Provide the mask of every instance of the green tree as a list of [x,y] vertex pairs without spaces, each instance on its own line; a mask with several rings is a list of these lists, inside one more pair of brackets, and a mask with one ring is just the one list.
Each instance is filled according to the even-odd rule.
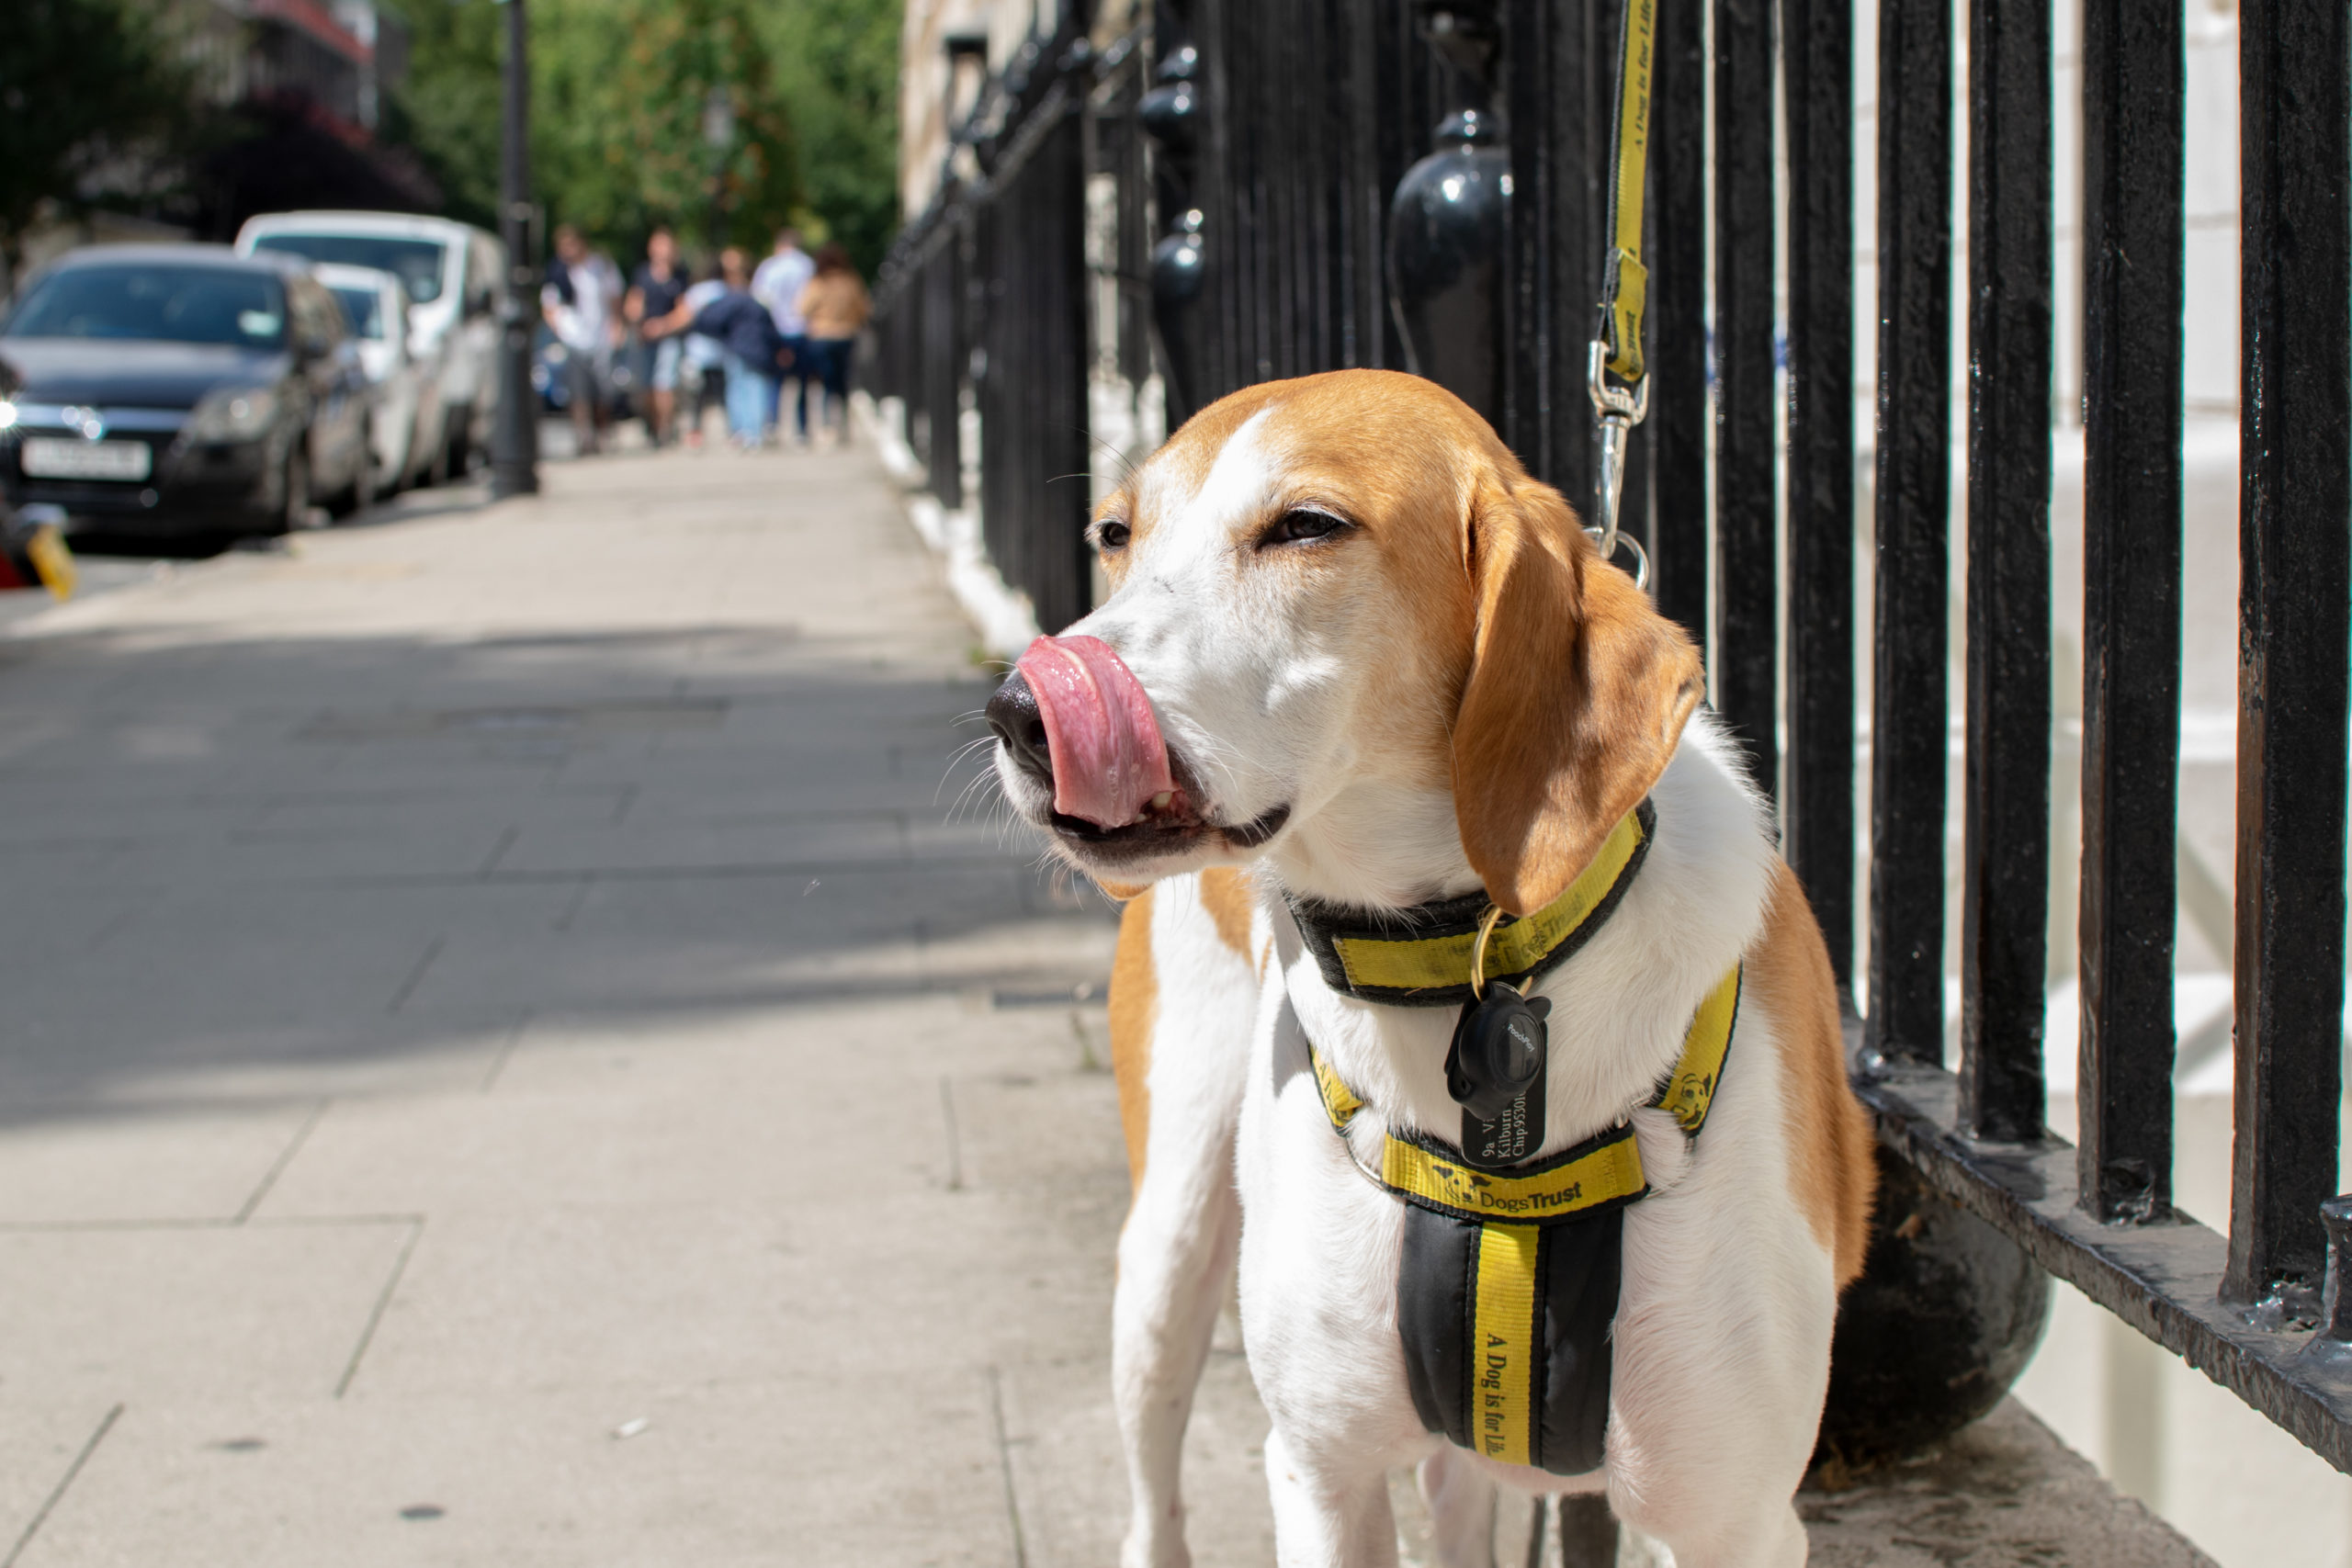
[[92,181],[113,171],[147,171],[158,165],[151,154],[187,116],[191,87],[187,74],[151,12],[119,0],[12,0],[6,10],[5,47],[0,47],[0,259],[13,276],[25,237],[46,201],[71,211],[82,206]]
[[384,138],[414,152],[444,191],[447,214],[496,230],[501,154],[504,13],[499,6],[465,0],[399,0],[399,11],[412,30],[408,75],[385,104]]
[[[788,107],[776,90],[763,41],[751,23],[752,0],[550,0],[534,28],[534,153],[550,215],[611,239],[639,239],[657,222],[672,222],[690,239],[709,237],[710,215],[722,213],[727,242],[757,243],[800,207],[800,169]],[[714,94],[724,97],[732,131],[725,146],[714,149],[706,138],[707,117]]]
[[899,0],[781,0],[759,10],[780,92],[792,112],[798,137],[807,210],[846,246],[861,271],[871,279],[899,226],[898,166],[898,75],[902,6]]
[[[632,253],[654,223],[669,222],[693,245],[709,236],[715,169],[727,240],[763,248],[775,226],[789,220],[842,239],[870,274],[896,228],[896,81],[899,14],[897,0],[530,0],[534,187],[553,222],[571,221],[616,250]],[[479,0],[397,0],[413,27],[411,67],[387,126],[391,139],[412,147],[446,190],[451,213],[488,224],[496,212],[503,12]],[[716,154],[705,140],[706,111],[715,88],[725,93],[734,126],[729,144]]]

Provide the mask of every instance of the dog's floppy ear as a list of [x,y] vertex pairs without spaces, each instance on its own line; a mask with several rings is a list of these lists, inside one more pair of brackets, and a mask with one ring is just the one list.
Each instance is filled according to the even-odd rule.
[[1556,898],[1592,860],[1612,826],[1648,793],[1668,761],[1705,684],[1699,652],[1679,627],[1658,614],[1628,575],[1601,563],[1557,491],[1514,475],[1483,479],[1471,504],[1466,547],[1475,615],[1469,672],[1453,737],[1452,775],[1461,842],[1493,901],[1512,915],[1525,915]]

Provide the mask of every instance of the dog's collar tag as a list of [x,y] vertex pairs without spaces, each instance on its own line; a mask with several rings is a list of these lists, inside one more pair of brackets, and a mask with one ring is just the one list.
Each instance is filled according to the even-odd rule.
[[1488,982],[1480,998],[1464,1004],[1444,1065],[1450,1094],[1464,1109],[1459,1146],[1467,1164],[1493,1171],[1531,1158],[1544,1140],[1548,1058],[1547,998],[1527,998],[1505,983]]

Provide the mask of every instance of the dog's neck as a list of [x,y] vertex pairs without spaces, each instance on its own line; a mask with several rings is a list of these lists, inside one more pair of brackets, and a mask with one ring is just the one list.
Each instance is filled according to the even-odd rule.
[[[1692,1008],[1740,955],[1760,923],[1773,854],[1733,746],[1704,716],[1692,721],[1675,757],[1651,793],[1657,815],[1653,843],[1613,915],[1577,953],[1532,987],[1554,1001],[1546,1153],[1599,1131],[1646,1099],[1675,1055]],[[1450,795],[1428,797],[1360,783],[1296,827],[1270,858],[1275,877],[1288,893],[1376,913],[1474,891],[1481,885],[1461,851]],[[1300,1026],[1342,1077],[1388,1123],[1453,1139],[1461,1113],[1446,1090],[1442,1066],[1459,1009],[1408,1007],[1363,1001],[1331,990],[1284,910],[1275,917],[1278,962]]]
[[1463,852],[1452,793],[1375,777],[1351,780],[1329,801],[1278,840],[1270,855],[1276,880],[1292,895],[1340,907],[1374,912],[1396,911],[1436,899],[1458,897],[1477,890],[1482,883]]

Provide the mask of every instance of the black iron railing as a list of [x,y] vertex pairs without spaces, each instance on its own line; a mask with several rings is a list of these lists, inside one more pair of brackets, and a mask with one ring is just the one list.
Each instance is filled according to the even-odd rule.
[[[1857,671],[1853,179],[1856,67],[1877,79],[1873,647],[1870,658],[1868,952],[1852,1053],[1894,1178],[1992,1226],[2041,1269],[2072,1283],[2352,1472],[2352,1204],[2330,1202],[2337,1165],[2344,1004],[2348,615],[2352,615],[2352,15],[2341,0],[2242,0],[2241,546],[2235,940],[2235,1159],[2226,1235],[2173,1206],[2176,779],[2181,747],[2185,43],[2179,0],[2084,0],[2082,44],[2085,531],[2077,1142],[2046,1130],[2043,1071],[2051,829],[2054,61],[2051,0],[1972,0],[1962,80],[1951,0],[1876,0],[1878,60],[1855,62],[1853,0],[1658,0],[1649,209],[1652,412],[1634,446],[1626,528],[1649,546],[1659,605],[1706,640],[1717,705],[1776,792],[1790,860],[1813,895],[1841,983],[1854,981]],[[1037,39],[984,93],[940,202],[911,227],[885,271],[877,389],[898,399],[944,502],[965,502],[960,414],[977,410],[983,522],[996,567],[1035,603],[1042,626],[1062,625],[1084,607],[1088,378],[1158,378],[1170,423],[1224,392],[1260,380],[1344,366],[1418,368],[1470,400],[1541,476],[1584,502],[1594,485],[1593,423],[1585,392],[1586,345],[1599,293],[1618,0],[1157,0],[1140,30],[1105,40],[1066,4],[1061,31]],[[1944,1068],[1952,280],[1966,278],[1965,606],[1958,1068]],[[1084,215],[1092,197],[1111,304],[1087,319]],[[1840,1324],[1843,1370],[1873,1337]],[[1969,116],[1964,188],[1955,180],[1955,130]],[[1956,201],[1965,199],[1967,254],[1954,256]],[[1872,1269],[1905,1243],[1882,1226]],[[1438,163],[1467,195],[1435,197]]]

